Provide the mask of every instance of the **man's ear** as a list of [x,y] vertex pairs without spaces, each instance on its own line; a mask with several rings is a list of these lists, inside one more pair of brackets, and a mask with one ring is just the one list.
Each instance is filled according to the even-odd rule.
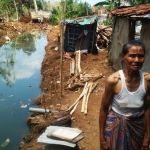
[[122,53],[120,53],[120,58],[123,59],[124,58],[124,54]]
[[121,62],[122,68],[123,70],[123,64],[124,66],[123,62],[124,54],[122,53],[120,53]]

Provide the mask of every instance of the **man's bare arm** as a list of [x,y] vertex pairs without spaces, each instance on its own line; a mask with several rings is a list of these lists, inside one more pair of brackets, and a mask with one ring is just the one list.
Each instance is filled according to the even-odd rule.
[[150,141],[150,74],[148,73],[146,73],[145,76],[145,85],[146,93],[147,93],[145,97],[144,104],[145,117],[146,129],[145,137],[144,138],[142,150],[144,150],[144,149],[149,147]]
[[107,144],[105,140],[105,136],[104,133],[106,121],[107,116],[109,107],[111,104],[114,94],[114,88],[117,82],[118,82],[118,78],[115,78],[113,75],[109,77],[108,78],[106,81],[105,86],[105,90],[102,96],[102,99],[100,109],[99,121],[100,137],[100,146],[102,150],[107,150],[108,148]]

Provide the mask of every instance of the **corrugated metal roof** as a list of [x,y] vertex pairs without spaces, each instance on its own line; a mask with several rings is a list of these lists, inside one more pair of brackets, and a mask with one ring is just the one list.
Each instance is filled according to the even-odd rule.
[[110,11],[110,14],[113,16],[123,16],[138,17],[146,17],[150,18],[150,3],[145,3],[145,4],[130,6],[126,6],[120,7],[114,10]]

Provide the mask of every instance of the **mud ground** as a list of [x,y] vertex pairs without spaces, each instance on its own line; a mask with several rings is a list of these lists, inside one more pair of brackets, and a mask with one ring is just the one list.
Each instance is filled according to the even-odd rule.
[[[42,63],[41,73],[42,77],[40,88],[45,94],[40,96],[35,99],[35,103],[41,108],[46,108],[52,110],[65,110],[74,103],[81,93],[84,87],[79,87],[73,90],[66,90],[66,85],[67,81],[71,78],[70,73],[70,65],[71,59],[63,58],[63,69],[62,76],[63,80],[62,89],[62,95],[60,89],[60,54],[56,48],[58,45],[58,36],[60,33],[59,26],[54,26],[56,27],[49,28],[50,24],[44,24],[40,26],[39,24],[25,23],[0,23],[0,34],[1,36],[0,43],[3,43],[5,39],[1,38],[6,35],[2,29],[3,28],[7,29],[7,35],[11,38],[13,38],[19,34],[28,30],[37,28],[42,30],[48,28],[49,30],[47,37],[48,43],[45,49],[46,53]],[[78,145],[76,149],[81,150],[99,150],[99,109],[101,101],[101,97],[104,90],[105,79],[113,72],[112,66],[108,65],[107,58],[108,53],[107,49],[103,50],[104,51],[99,51],[97,55],[89,54],[82,54],[81,59],[81,69],[87,68],[85,72],[90,75],[102,74],[104,77],[97,80],[99,84],[94,91],[89,95],[88,110],[87,115],[84,115],[81,111],[82,99],[79,103],[75,111],[71,116],[72,120],[71,127],[75,127],[80,129],[83,131],[82,134],[84,138],[76,144]],[[27,118],[27,123],[29,126],[31,133],[30,135],[26,135],[20,143],[19,150],[41,150],[45,148],[45,144],[41,143],[37,143],[37,139],[51,123],[53,118],[53,114],[51,113],[42,114],[36,113],[31,113],[31,117]],[[64,148],[64,150],[68,150],[72,150],[72,148]],[[56,148],[58,150],[63,150],[62,149]],[[10,28],[7,26],[11,25]],[[54,150],[54,148],[49,148]],[[14,31],[14,27],[16,28]]]

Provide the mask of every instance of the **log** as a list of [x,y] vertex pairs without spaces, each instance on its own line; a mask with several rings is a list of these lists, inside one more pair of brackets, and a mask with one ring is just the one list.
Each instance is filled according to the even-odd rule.
[[72,62],[71,60],[70,67],[70,75],[74,75],[75,73],[75,64],[74,59]]
[[112,28],[111,24],[110,26],[104,27],[105,28],[100,28],[100,26],[98,26],[99,30],[102,31],[103,31],[109,28]]
[[101,73],[99,76],[94,79],[90,80],[93,82],[94,82],[103,77],[103,75]]
[[84,87],[84,84],[82,83],[75,83],[74,85],[67,88],[67,89],[72,90],[74,90],[79,87]]
[[67,83],[67,85],[74,81],[75,79],[87,69],[87,67],[80,72],[74,76],[70,79],[69,80]]

